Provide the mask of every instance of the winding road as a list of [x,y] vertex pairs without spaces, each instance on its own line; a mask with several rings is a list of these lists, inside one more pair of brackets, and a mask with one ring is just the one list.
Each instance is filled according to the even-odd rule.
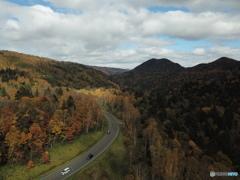
[[[109,128],[110,134],[106,134],[97,144],[81,156],[74,160],[48,175],[43,178],[39,179],[42,180],[63,180],[69,177],[83,168],[93,161],[100,155],[111,145],[118,135],[119,131],[119,126],[117,121],[114,116],[107,112],[108,111],[103,110],[103,112],[105,116],[109,122]],[[67,174],[63,175],[62,176],[61,171],[69,166],[70,170]],[[93,157],[89,160],[85,158],[87,158],[89,154],[93,154]]]

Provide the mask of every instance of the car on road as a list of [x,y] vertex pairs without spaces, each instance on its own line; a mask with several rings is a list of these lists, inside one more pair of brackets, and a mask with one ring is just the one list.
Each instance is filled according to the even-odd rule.
[[67,174],[70,170],[70,168],[69,167],[65,168],[62,172],[61,170],[61,173],[63,175]]
[[110,134],[110,131],[107,131],[107,134]]
[[93,154],[89,154],[87,158],[89,161],[93,156]]

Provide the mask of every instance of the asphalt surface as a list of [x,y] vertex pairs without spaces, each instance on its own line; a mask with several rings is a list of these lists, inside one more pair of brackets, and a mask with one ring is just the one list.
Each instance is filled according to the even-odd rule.
[[[111,145],[118,135],[119,131],[119,126],[117,121],[114,116],[107,112],[108,111],[103,110],[103,112],[105,116],[109,122],[109,128],[110,134],[106,134],[101,141],[100,141],[93,147],[81,156],[76,159],[73,161],[67,164],[55,171],[41,179],[39,180],[63,180],[69,177],[83,168],[93,161],[100,155]],[[60,173],[64,170],[62,169],[68,168],[66,167],[70,168],[70,170],[67,174],[63,175]],[[89,154],[93,154],[93,156],[92,158],[88,160],[87,158]]]

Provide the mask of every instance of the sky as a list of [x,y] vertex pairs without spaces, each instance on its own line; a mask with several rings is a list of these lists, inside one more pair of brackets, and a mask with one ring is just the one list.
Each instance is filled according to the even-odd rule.
[[191,67],[200,63],[206,63],[211,62],[221,57],[227,57],[240,60],[240,0],[72,0],[68,1],[64,0],[0,0],[0,50],[9,50],[53,59],[61,61],[71,61],[87,65],[91,65],[131,69],[152,58],[160,59],[166,58],[185,67]]

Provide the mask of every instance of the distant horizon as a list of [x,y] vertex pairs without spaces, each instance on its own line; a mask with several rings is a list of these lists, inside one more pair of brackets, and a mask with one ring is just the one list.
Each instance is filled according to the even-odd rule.
[[94,0],[74,0],[70,1],[56,0],[0,0],[0,23],[1,27],[0,32],[0,36],[1,40],[0,49],[6,49],[48,58],[80,63],[92,66],[106,66],[125,69],[132,69],[146,60],[155,57],[164,57],[180,64],[185,67],[190,67],[202,63],[207,63],[223,56],[230,57],[236,60],[240,55],[240,1],[234,0],[225,1],[219,0],[211,0],[211,2],[204,0],[198,1],[180,0],[144,0],[140,1],[134,0],[108,0],[104,1]]
[[[129,71],[134,69],[144,63],[150,60],[155,59],[157,60],[166,59],[174,63],[176,63],[185,68],[191,68],[201,64],[206,64],[211,63],[222,58],[226,58],[231,59],[237,61],[239,61],[240,63],[240,60],[224,56],[220,57],[214,60],[204,63],[200,63],[192,66],[187,66],[189,67],[184,66],[177,62],[172,61],[171,59],[165,58],[151,58],[146,60],[134,67],[130,69],[131,68],[120,68],[116,67],[102,66],[89,65],[77,62],[72,62],[75,63],[82,64],[82,65],[95,67],[106,68],[120,69]],[[46,57],[43,57],[35,55],[23,53],[15,51],[7,50],[0,50],[1,51],[6,51],[13,52],[21,54],[25,54],[26,55],[39,57],[49,59],[56,61],[63,62],[70,62],[72,61],[67,61],[54,59]]]

